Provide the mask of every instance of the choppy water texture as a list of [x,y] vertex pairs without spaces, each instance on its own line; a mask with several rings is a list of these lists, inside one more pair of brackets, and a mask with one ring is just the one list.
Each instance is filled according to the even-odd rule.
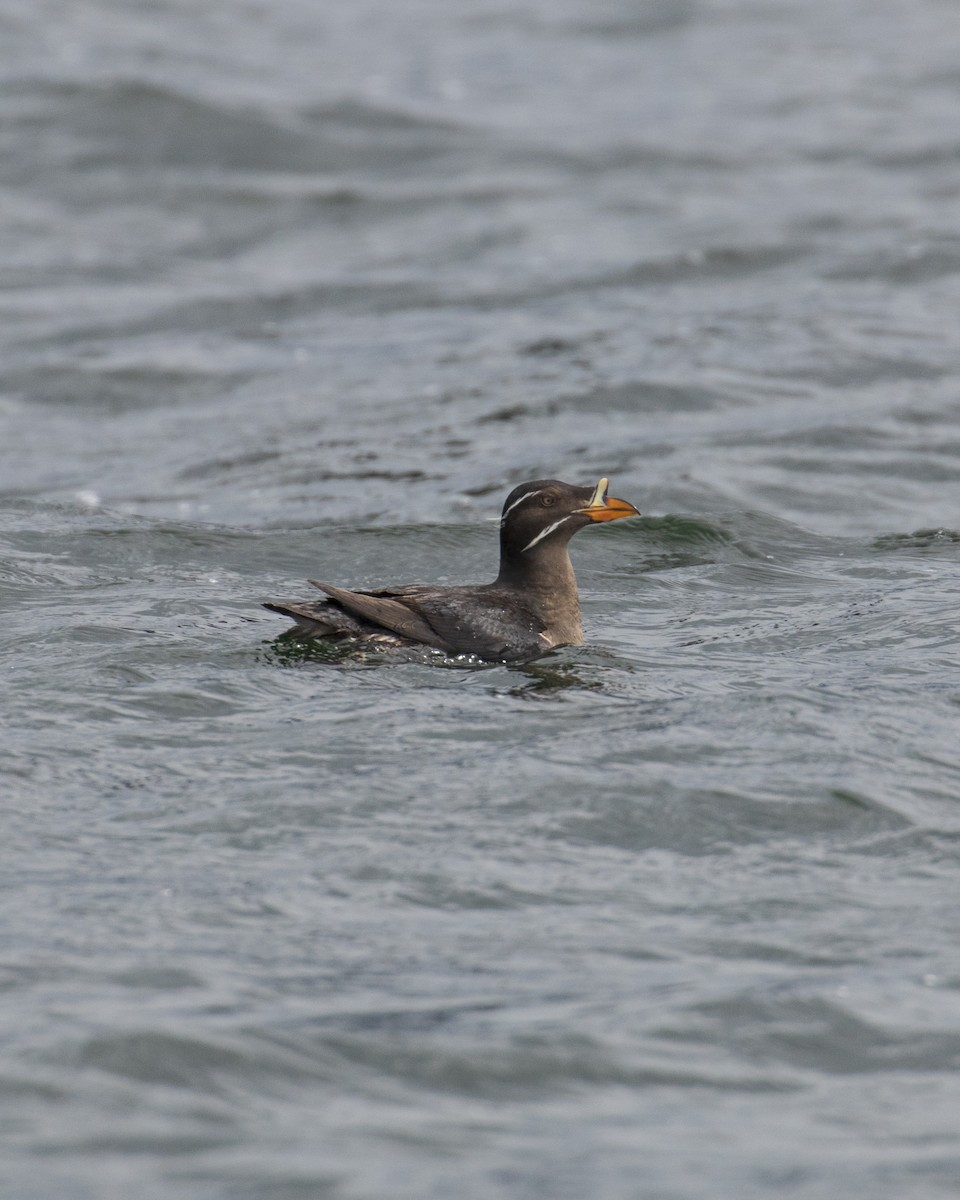
[[[946,1197],[960,1189],[960,118],[960,18],[940,0],[289,0],[272,6],[251,0],[9,0],[0,13],[0,342],[0,670],[2,701],[2,1189],[5,1200],[565,1200]],[[547,475],[587,484],[603,474],[647,515],[575,539],[588,643],[519,669],[323,656],[274,641],[285,622],[257,608],[262,597],[309,595],[309,575],[349,584],[490,578],[501,498],[520,480]]]

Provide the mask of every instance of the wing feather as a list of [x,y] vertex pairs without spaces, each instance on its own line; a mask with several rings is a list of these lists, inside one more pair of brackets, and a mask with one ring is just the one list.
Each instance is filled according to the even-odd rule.
[[471,654],[493,661],[515,661],[539,657],[551,647],[540,635],[545,631],[542,623],[515,604],[505,603],[504,598],[493,593],[478,595],[474,589],[441,593],[425,588],[419,595],[408,595],[404,602],[416,610],[443,639],[458,653]]
[[356,592],[311,579],[311,584],[330,596],[332,600],[350,614],[371,622],[403,637],[448,651],[453,648],[424,618],[405,603],[387,596]]
[[309,603],[276,600],[262,603],[264,608],[292,618],[296,623],[299,631],[315,637],[321,637],[335,635],[357,635],[363,631],[363,625],[353,617],[329,602]]

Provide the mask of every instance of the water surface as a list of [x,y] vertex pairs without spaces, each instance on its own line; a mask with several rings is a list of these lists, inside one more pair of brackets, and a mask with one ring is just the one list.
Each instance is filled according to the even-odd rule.
[[[953,1197],[960,1179],[960,919],[957,906],[960,833],[960,453],[959,23],[938,0],[786,4],[735,0],[341,3],[48,3],[10,4],[0,18],[1,137],[0,665],[3,681],[2,987],[3,1192],[16,1200],[310,1200],[828,1198]],[[522,667],[326,654],[276,641],[284,621],[258,608],[262,597],[309,595],[308,576],[354,584],[491,578],[501,500],[518,481],[547,475],[587,484],[602,475],[646,514],[574,541],[588,643]]]

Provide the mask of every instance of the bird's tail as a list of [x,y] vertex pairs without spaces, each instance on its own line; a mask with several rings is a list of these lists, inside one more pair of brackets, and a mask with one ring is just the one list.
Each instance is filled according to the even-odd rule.
[[338,612],[329,605],[323,603],[315,604],[288,601],[273,600],[262,603],[264,608],[288,617],[296,622],[296,632],[313,637],[323,637],[341,635],[356,632],[356,623],[344,614]]

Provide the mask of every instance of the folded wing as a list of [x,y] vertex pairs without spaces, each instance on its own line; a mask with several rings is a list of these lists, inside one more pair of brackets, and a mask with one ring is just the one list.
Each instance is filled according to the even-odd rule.
[[422,616],[407,604],[387,594],[375,594],[353,591],[310,579],[311,584],[321,590],[349,614],[406,638],[447,651],[454,649]]
[[263,606],[295,619],[299,632],[315,637],[387,634],[455,654],[469,654],[493,661],[520,661],[538,657],[551,647],[541,622],[495,589],[450,588],[413,584],[360,592],[313,580],[309,581],[329,598],[315,603],[272,601]]

